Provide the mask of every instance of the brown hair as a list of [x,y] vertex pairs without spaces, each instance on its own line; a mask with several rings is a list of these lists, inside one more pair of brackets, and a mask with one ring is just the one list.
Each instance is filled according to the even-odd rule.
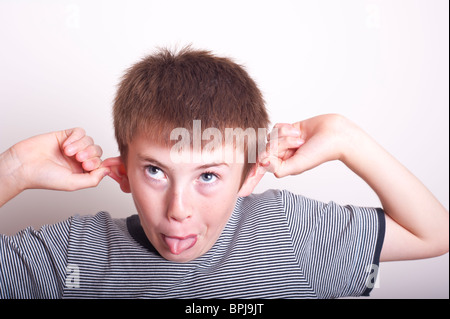
[[[183,127],[192,132],[193,120],[200,120],[202,132],[205,128],[214,127],[223,132],[225,128],[251,128],[255,129],[268,127],[269,121],[262,95],[256,84],[242,67],[228,58],[214,56],[210,51],[196,50],[187,47],[177,52],[172,52],[167,49],[161,49],[143,59],[127,70],[118,88],[113,110],[115,133],[121,155],[126,161],[128,145],[137,133],[145,134],[156,143],[168,145],[177,141],[170,141],[170,132],[175,128]],[[252,165],[246,165],[244,176],[248,173]]]

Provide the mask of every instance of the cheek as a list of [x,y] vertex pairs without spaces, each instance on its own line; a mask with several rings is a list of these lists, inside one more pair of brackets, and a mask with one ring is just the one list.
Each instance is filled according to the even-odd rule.
[[204,196],[202,202],[201,208],[204,213],[204,220],[215,226],[219,226],[227,222],[227,221],[234,209],[238,195],[239,187],[239,180],[232,177],[237,177],[238,173],[236,176],[228,176],[227,181],[222,181],[217,188],[213,188],[203,191]]
[[208,227],[217,229],[224,227],[230,216],[234,208],[235,203],[237,199],[236,195],[231,193],[227,194],[223,192],[212,198],[208,198],[202,206],[201,209],[203,213],[202,215],[204,223],[207,224]]
[[[162,205],[163,203],[161,193],[154,190],[142,181],[137,181],[131,177],[130,181],[130,185],[135,206],[140,216],[145,216],[145,220],[150,220],[159,218],[158,212],[161,212],[163,208]],[[156,224],[156,220],[151,222]]]

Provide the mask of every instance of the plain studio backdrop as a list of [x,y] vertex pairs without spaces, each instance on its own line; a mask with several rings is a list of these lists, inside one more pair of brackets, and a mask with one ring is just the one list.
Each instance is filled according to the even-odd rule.
[[[0,153],[20,140],[37,134],[80,126],[104,149],[104,158],[118,155],[112,124],[111,108],[118,82],[127,68],[158,47],[180,48],[188,44],[228,57],[245,66],[264,94],[272,123],[297,121],[325,113],[340,113],[357,123],[416,175],[448,210],[449,202],[449,5],[448,0],[324,1],[166,1],[8,1],[0,0]],[[136,213],[131,196],[123,193],[112,179],[107,178],[96,188],[71,193],[28,189],[1,208],[0,233],[11,235],[28,226],[38,227],[63,220],[75,214],[94,214],[100,210],[108,211],[113,217],[122,218]],[[369,206],[380,206],[378,198],[366,184],[339,162],[331,162],[298,176],[279,179],[266,175],[255,192],[271,188],[286,189],[320,201]],[[438,258],[416,261],[381,263],[379,280],[370,298],[449,298],[449,258],[447,254]]]

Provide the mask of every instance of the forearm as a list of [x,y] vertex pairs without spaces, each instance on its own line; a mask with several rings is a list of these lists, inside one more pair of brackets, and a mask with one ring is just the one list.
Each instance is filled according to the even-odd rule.
[[8,150],[0,154],[0,207],[2,206],[21,192],[23,191],[23,186],[21,181],[17,174],[19,169],[20,165],[14,158],[12,149],[8,149]]
[[349,139],[341,159],[347,166],[364,180],[377,194],[387,215],[401,227],[413,236],[399,235],[398,231],[389,233],[385,236],[399,236],[389,240],[404,240],[407,236],[416,248],[416,252],[395,252],[408,254],[414,258],[429,257],[425,254],[437,255],[448,250],[448,212],[425,186],[407,169],[364,132],[352,124],[349,129]]

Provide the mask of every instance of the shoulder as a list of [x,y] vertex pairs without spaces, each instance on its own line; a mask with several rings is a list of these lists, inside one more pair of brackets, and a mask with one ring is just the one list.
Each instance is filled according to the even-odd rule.
[[38,228],[30,226],[17,232],[17,233],[10,236],[2,234],[0,236],[0,244],[4,245],[11,244],[18,248],[22,246],[25,247],[30,247],[35,244],[40,246],[47,243],[55,242],[62,243],[67,240],[69,235],[71,226],[72,218],[71,218],[52,224],[45,224]]
[[323,207],[322,203],[309,199],[301,195],[298,195],[286,190],[270,189],[258,194],[252,194],[246,197],[238,199],[237,209],[242,212],[245,216],[257,218],[258,220],[267,219],[278,219],[289,224],[293,222],[300,222],[299,218],[305,218],[314,211],[320,211]]
[[127,218],[115,218],[111,216],[107,211],[101,211],[93,215],[76,215],[71,218],[73,224],[81,225],[82,227],[103,228],[121,228],[126,227],[126,222]]
[[270,189],[260,193],[253,193],[248,196],[244,197],[240,197],[240,201],[247,203],[252,202],[263,201],[268,199],[272,199],[277,200],[275,199],[280,199],[281,194],[283,191],[276,189]]
[[101,211],[93,215],[87,215],[81,216],[79,215],[72,217],[71,229],[70,234],[72,239],[81,239],[90,241],[93,240],[97,242],[106,241],[104,240],[110,241],[111,238],[123,238],[124,235],[128,235],[126,224],[126,219],[122,219],[112,218],[108,212]]
[[246,212],[251,211],[256,211],[261,212],[261,210],[269,210],[271,211],[280,209],[281,210],[283,206],[282,191],[273,189],[270,189],[258,194],[251,194],[245,197],[239,197],[237,201],[237,208]]
[[278,208],[283,211],[289,213],[296,211],[319,211],[323,209],[326,204],[316,200],[310,199],[298,194],[293,193],[287,190],[270,189],[258,194],[252,194],[246,197],[239,198],[238,203],[246,207],[256,207],[261,208],[261,204],[264,207]]

